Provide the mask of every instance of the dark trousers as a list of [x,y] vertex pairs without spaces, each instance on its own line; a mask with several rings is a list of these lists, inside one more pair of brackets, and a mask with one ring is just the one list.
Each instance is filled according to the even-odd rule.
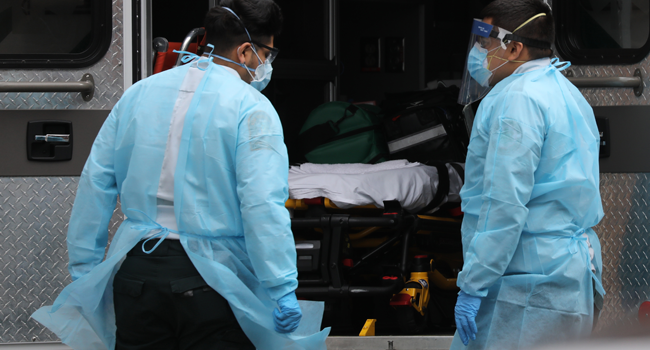
[[603,296],[600,295],[596,290],[596,283],[597,282],[593,281],[594,306],[594,314],[592,331],[596,329],[600,315],[601,312],[603,308],[604,301]]
[[[188,257],[179,241],[165,240],[153,253],[149,254],[142,253],[142,243],[138,243],[134,249],[130,251],[115,277],[113,285],[117,332],[116,350],[192,350],[215,349],[223,350],[256,349],[241,329],[227,301],[204,281]],[[154,240],[146,245],[149,250],[157,241]]]

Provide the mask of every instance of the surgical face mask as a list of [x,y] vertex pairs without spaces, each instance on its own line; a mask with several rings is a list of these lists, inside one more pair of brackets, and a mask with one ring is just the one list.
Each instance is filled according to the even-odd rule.
[[[266,61],[264,64],[265,68],[264,67],[264,72],[262,80],[256,81],[258,80],[253,80],[250,84],[252,87],[261,92],[263,90],[264,90],[269,83],[271,79],[273,69],[270,62]],[[256,71],[256,77],[258,76],[257,69]],[[262,66],[261,64],[258,68]]]
[[470,74],[480,85],[484,87],[488,87],[492,72],[487,68],[488,64],[487,60],[488,50],[480,47],[480,46],[477,42],[469,53],[467,67]]
[[[259,64],[257,68],[253,69],[249,67],[244,64],[240,63],[234,61],[219,55],[213,54],[209,55],[220,59],[237,65],[245,69],[252,78],[250,85],[256,89],[256,90],[261,91],[267,86],[271,79],[273,69],[271,63],[268,59],[262,63],[263,62],[252,45],[251,47],[258,59]],[[251,72],[255,72],[254,76]]]
[[[499,49],[500,45],[489,51],[481,47],[479,43],[475,43],[468,57],[468,70],[471,76],[483,87],[488,87],[494,72],[509,62],[523,63],[526,61],[519,61],[515,60],[511,61],[498,56],[494,54],[488,55],[490,53]],[[493,69],[489,69],[493,58],[504,61],[501,65]]]
[[476,18],[473,23],[467,53],[466,68],[463,73],[458,102],[463,105],[468,105],[481,99],[489,93],[492,86],[496,84],[501,78],[505,78],[509,70],[505,68],[501,71],[497,72],[510,62],[517,63],[523,63],[523,61],[513,60],[508,60],[515,51],[511,42],[517,42],[534,47],[544,48],[550,44],[526,38],[513,34],[526,25],[537,18],[546,16],[542,13],[532,17],[512,32],[485,22]]
[[[252,78],[251,85],[256,89],[261,92],[267,86],[271,79],[273,69],[272,67],[271,60],[267,59],[263,62],[252,45],[253,52],[254,52],[258,59],[259,65],[254,71],[255,75],[251,75]],[[246,67],[249,74],[252,69]]]
[[[271,64],[275,56],[270,55],[263,63],[256,50],[251,36],[244,25],[244,29],[251,43],[251,48],[257,57],[259,62],[258,67],[254,70],[243,64],[238,63],[223,57],[215,55],[210,55],[235,64],[245,68],[252,79],[251,86],[261,92],[266,87],[270,81],[273,70]],[[243,24],[240,17],[231,9],[224,6],[223,8],[231,13]],[[254,77],[250,72],[255,72]],[[239,48],[237,52],[239,53]]]

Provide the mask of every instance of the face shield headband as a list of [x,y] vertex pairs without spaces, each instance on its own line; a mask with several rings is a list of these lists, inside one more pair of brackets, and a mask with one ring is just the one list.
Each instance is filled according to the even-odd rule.
[[[523,37],[513,34],[537,18],[547,15],[542,13],[532,17],[511,32],[500,27],[488,24],[478,19],[474,20],[468,49],[466,69],[463,74],[463,78],[458,103],[465,105],[470,104],[484,97],[491,89],[490,85],[494,72],[509,62],[523,63],[526,61],[511,61],[503,58],[498,55],[498,49],[506,50],[508,44],[513,41],[521,42],[526,45],[543,49],[550,49],[552,44],[541,41]],[[504,62],[499,65],[494,64],[494,59]]]

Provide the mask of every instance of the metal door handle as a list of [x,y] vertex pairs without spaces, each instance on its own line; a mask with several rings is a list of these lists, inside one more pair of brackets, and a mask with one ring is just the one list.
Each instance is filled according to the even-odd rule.
[[567,79],[577,87],[581,88],[606,87],[612,87],[616,88],[625,87],[629,87],[633,88],[636,96],[642,96],[644,88],[643,76],[640,69],[636,69],[634,73],[633,77],[581,77],[579,78],[575,77],[572,71],[567,72]]
[[0,92],[80,92],[84,101],[89,101],[93,98],[95,87],[93,76],[90,74],[86,73],[79,82],[0,82]]
[[35,139],[36,141],[55,142],[69,142],[70,138],[70,134],[48,134],[44,135],[35,135]]

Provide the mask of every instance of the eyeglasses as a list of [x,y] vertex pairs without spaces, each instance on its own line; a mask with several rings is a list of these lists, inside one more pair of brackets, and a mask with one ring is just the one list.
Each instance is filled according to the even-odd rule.
[[279,53],[280,50],[277,48],[268,46],[255,41],[251,41],[251,43],[262,48],[269,50],[269,54],[266,56],[266,60],[267,60],[271,63],[273,62]]
[[492,44],[491,38],[480,37],[480,36],[476,38],[477,43],[481,46],[481,48],[485,49],[489,48]]
[[[493,35],[491,35],[491,36],[487,38],[485,37],[477,36],[476,41],[481,47],[481,48],[490,50],[491,49],[497,46],[501,43],[501,39]],[[508,42],[503,41],[506,45]]]

